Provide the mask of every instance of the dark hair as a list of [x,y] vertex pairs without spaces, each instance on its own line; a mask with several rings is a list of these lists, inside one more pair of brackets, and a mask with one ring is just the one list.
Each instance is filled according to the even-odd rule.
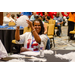
[[43,23],[40,19],[37,19],[33,21],[33,25],[34,27],[34,22],[37,21],[39,21],[41,26],[41,30],[39,34],[44,34],[44,29],[45,31]]
[[21,15],[22,14],[17,14],[18,19]]
[[11,16],[14,20],[15,15],[16,14],[12,14]]

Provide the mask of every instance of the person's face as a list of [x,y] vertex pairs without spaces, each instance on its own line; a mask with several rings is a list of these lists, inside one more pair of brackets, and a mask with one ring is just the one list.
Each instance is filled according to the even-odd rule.
[[9,17],[10,17],[11,14],[10,13],[6,16]]
[[33,15],[36,16],[36,12],[33,12]]
[[57,12],[56,17],[59,17],[59,13],[58,14]]
[[35,21],[34,23],[34,27],[37,33],[39,34],[41,30],[41,26],[39,21]]

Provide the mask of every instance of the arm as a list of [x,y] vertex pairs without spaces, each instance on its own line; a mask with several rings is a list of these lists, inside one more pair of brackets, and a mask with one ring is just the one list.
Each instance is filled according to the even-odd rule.
[[20,35],[19,32],[20,34],[19,27],[20,26],[17,26],[15,34],[15,38],[17,41],[20,40]]
[[47,26],[44,22],[44,27],[45,29],[44,34],[47,34]]
[[27,22],[30,26],[34,37],[37,43],[41,43],[41,39],[33,26],[31,21],[27,20]]
[[56,25],[63,24],[63,20],[64,19],[60,18],[60,22]]
[[33,32],[32,32],[35,39],[37,43],[41,43],[41,39],[35,29],[35,31],[34,31],[34,27],[31,27],[31,29]]
[[63,22],[60,22],[60,24],[63,24]]

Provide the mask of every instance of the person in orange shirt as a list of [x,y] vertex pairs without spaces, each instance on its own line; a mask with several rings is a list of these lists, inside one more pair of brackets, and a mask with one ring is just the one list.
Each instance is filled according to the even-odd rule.
[[75,12],[71,12],[69,15],[68,24],[68,35],[71,40],[74,40],[74,34],[70,34],[69,32],[74,30],[75,17]]

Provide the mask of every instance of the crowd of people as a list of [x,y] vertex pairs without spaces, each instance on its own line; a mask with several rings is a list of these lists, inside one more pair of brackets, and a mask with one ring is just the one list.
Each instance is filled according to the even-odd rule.
[[[29,17],[30,21],[34,21],[36,19],[41,19],[44,25],[45,31],[44,33],[46,34],[47,32],[47,28],[45,24],[45,23],[49,23],[48,22],[51,18],[48,13],[49,12],[44,12],[42,17],[41,15],[40,15],[35,12],[31,13],[32,12],[19,12],[19,14],[17,14],[17,18],[16,17],[15,19],[15,15],[10,13],[9,11],[8,14],[7,12],[5,17],[4,15],[3,22],[3,26],[7,24],[11,21],[11,22],[15,22],[16,23],[18,17],[19,19],[19,17],[23,15],[27,15]],[[61,24],[63,24],[63,18],[59,16],[61,15],[58,13],[57,13],[55,17],[52,19],[56,20],[55,28],[56,27],[58,27],[59,34],[57,35],[60,36],[61,32]]]
[[[47,35],[47,27],[46,23],[49,23],[49,20],[52,19],[48,14],[48,12],[44,12],[42,17],[39,13],[38,15],[36,12],[31,13],[33,12],[27,12],[29,13],[25,12],[19,12],[19,14],[17,14],[17,19],[16,17],[15,19],[15,15],[10,13],[9,11],[8,14],[7,12],[5,17],[4,15],[3,22],[3,26],[4,26],[10,22],[15,22],[16,23],[18,17],[19,19],[20,16],[27,15],[29,18],[29,20],[27,20],[28,26],[29,27],[31,28],[31,32],[27,32],[21,35],[19,33],[19,26],[17,26],[15,34],[15,38],[17,42],[19,42],[24,43],[24,47],[21,48],[20,52],[28,51],[32,51],[30,50],[34,51],[38,51],[39,49],[39,48],[43,50],[46,49],[50,50],[50,40]],[[68,37],[69,35],[70,39],[73,39],[74,38],[72,34],[69,33],[71,31],[74,29],[75,17],[75,12],[71,12],[68,17],[69,17],[68,23]],[[53,20],[57,21],[55,23],[55,27],[58,27],[58,35],[60,38],[61,34],[61,24],[63,24],[64,23],[63,18],[62,16],[61,18],[59,11],[58,13],[57,11],[56,16],[54,16]]]

